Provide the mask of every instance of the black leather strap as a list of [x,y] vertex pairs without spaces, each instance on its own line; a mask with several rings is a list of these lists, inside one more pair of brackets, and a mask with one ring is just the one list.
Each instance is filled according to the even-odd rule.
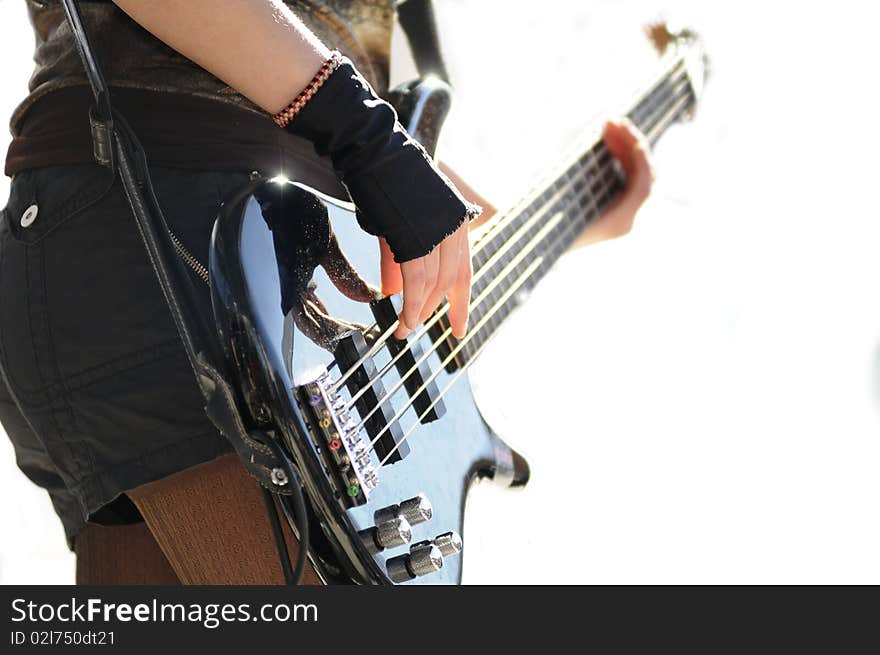
[[441,48],[432,0],[401,0],[398,4],[397,9],[399,20],[409,43],[418,72],[423,77],[432,73],[448,84],[451,84]]
[[93,142],[93,151],[96,161],[100,164],[114,169],[115,165],[113,157],[113,117],[108,88],[104,79],[102,72],[94,55],[75,0],[62,0],[68,23],[74,36],[76,45],[95,99],[95,105],[90,109],[89,116]]
[[[110,93],[89,43],[81,18],[76,0],[62,0],[82,60],[95,98],[90,114],[96,161],[119,174],[138,229],[205,401],[206,413],[215,425],[233,446],[247,470],[266,488],[275,493],[287,494],[291,493],[286,481],[297,480],[290,461],[276,444],[267,444],[249,434],[236,405],[234,393],[221,371],[223,357],[215,351],[215,341],[188,308],[194,304],[185,302],[190,282],[169,238],[167,223],[156,198],[143,148],[125,118],[111,106]],[[284,480],[285,484],[276,484],[276,480]],[[283,471],[285,475],[278,475],[275,470]]]

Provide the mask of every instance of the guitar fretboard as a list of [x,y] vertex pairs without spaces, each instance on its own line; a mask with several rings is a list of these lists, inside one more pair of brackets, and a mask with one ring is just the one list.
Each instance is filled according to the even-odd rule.
[[[502,323],[582,232],[589,222],[600,216],[625,185],[625,173],[600,139],[587,146],[564,170],[497,219],[474,245],[474,270],[469,333],[461,343],[451,338],[449,351],[455,354],[450,366],[462,367],[478,353]],[[627,116],[646,136],[652,145],[672,122],[693,107],[694,97],[682,56],[671,59],[665,71],[629,110]]]

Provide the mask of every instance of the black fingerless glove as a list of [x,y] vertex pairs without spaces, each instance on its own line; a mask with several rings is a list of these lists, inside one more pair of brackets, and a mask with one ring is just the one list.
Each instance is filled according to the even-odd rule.
[[337,174],[347,189],[357,208],[357,219],[363,230],[386,239],[398,263],[426,255],[465,221],[477,217],[482,211],[479,206],[466,201],[452,183],[439,170],[422,146],[410,136],[399,122],[392,106],[377,96],[369,84],[346,57],[284,129],[312,141],[319,155],[329,155]]

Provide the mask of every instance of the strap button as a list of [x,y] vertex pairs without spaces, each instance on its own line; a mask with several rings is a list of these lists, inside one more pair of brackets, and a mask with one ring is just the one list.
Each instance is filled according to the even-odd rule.
[[33,224],[36,219],[38,212],[38,207],[36,204],[32,204],[24,211],[21,217],[20,222],[21,226],[26,228]]

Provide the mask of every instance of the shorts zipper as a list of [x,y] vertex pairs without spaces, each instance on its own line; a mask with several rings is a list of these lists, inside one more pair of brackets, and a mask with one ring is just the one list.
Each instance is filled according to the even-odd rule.
[[[187,249],[173,231],[167,226],[167,231],[179,255],[182,259],[203,281],[206,285],[210,285],[210,280],[209,273],[206,267],[200,263],[198,259]],[[255,180],[262,175],[256,170],[249,174],[250,180]]]
[[207,268],[199,262],[197,258],[193,255],[190,252],[169,227],[167,231],[175,248],[183,261],[202,279],[205,284],[209,284],[209,274]]

